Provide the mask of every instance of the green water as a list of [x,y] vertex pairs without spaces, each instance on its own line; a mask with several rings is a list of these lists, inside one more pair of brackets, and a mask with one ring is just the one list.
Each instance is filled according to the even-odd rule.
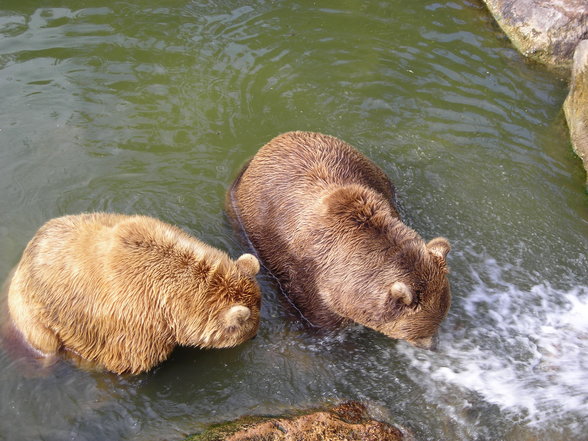
[[5,279],[31,236],[44,221],[59,215],[97,210],[147,214],[177,225],[236,256],[243,250],[224,216],[222,206],[225,191],[241,165],[272,137],[287,130],[316,130],[343,138],[378,163],[395,182],[405,221],[427,238],[446,235],[454,245],[449,257],[454,298],[451,311],[442,328],[439,352],[427,354],[358,327],[328,337],[312,335],[282,308],[281,296],[267,275],[260,275],[264,296],[259,337],[235,349],[212,351],[181,349],[152,372],[131,378],[81,371],[63,362],[46,371],[23,369],[22,360],[5,348],[0,349],[0,440],[172,440],[216,422],[248,414],[266,414],[346,399],[369,401],[378,418],[407,426],[422,440],[586,440],[588,406],[588,202],[580,160],[572,153],[560,106],[567,92],[565,82],[516,53],[478,1],[201,1],[1,1],[0,6],[0,279]]

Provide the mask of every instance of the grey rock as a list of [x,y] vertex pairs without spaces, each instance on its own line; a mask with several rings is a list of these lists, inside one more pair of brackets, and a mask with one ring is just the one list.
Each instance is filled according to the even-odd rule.
[[483,0],[498,23],[519,51],[529,58],[552,67],[568,70],[571,66],[573,54],[578,42],[584,39],[588,39],[588,0]]

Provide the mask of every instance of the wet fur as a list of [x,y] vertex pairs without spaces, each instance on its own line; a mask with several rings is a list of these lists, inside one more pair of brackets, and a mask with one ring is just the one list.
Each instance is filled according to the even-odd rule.
[[[321,327],[340,326],[353,321],[375,329],[391,337],[405,339],[415,344],[434,336],[449,307],[451,298],[445,259],[450,244],[443,238],[436,238],[427,245],[420,236],[401,221],[394,203],[394,186],[380,168],[352,147],[339,139],[318,133],[288,132],[275,138],[265,145],[242,170],[228,192],[226,203],[228,213],[235,225],[242,229],[263,262],[278,279],[288,295],[312,324]],[[408,305],[399,300],[399,293],[389,291],[396,280],[408,287],[412,299]]]
[[[248,259],[233,261],[224,253],[203,243],[177,228],[149,217],[98,213],[61,217],[47,222],[28,244],[11,281],[8,295],[9,313],[15,325],[33,347],[47,355],[68,351],[117,373],[137,373],[147,370],[167,358],[176,345],[196,346],[205,348],[234,346],[254,336],[259,322],[260,292],[254,276],[259,267],[251,268]],[[227,311],[234,305],[242,305],[250,309],[250,317],[245,318],[241,312],[228,318]]]

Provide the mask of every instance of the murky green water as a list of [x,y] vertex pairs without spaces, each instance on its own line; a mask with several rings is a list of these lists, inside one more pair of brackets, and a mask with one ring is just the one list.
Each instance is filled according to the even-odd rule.
[[0,440],[143,440],[178,439],[209,424],[246,414],[269,413],[343,399],[369,400],[380,418],[409,426],[421,440],[584,440],[588,429],[588,202],[580,160],[572,153],[560,109],[567,90],[563,81],[521,59],[477,1],[217,1],[51,1],[3,0],[0,8],[0,278],[5,279],[29,239],[43,222],[58,215],[99,210],[148,214],[176,224],[236,256],[242,250],[222,212],[224,193],[241,164],[274,135],[292,129],[321,131],[345,139],[377,162],[396,183],[406,222],[427,238],[446,235],[455,247],[449,257],[454,298],[437,353],[424,353],[358,327],[328,338],[311,335],[284,311],[278,293],[265,275],[261,277],[264,293],[263,316],[258,338],[236,349],[213,351],[182,349],[152,372],[133,378],[81,371],[63,362],[47,372],[28,371],[10,351],[0,349]]

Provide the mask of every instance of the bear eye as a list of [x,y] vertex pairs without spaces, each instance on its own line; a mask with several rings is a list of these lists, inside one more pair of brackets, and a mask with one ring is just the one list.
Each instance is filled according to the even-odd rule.
[[421,302],[423,298],[423,294],[425,291],[425,283],[415,283],[411,285],[411,289],[413,293],[414,298],[411,306],[416,309],[421,303]]

